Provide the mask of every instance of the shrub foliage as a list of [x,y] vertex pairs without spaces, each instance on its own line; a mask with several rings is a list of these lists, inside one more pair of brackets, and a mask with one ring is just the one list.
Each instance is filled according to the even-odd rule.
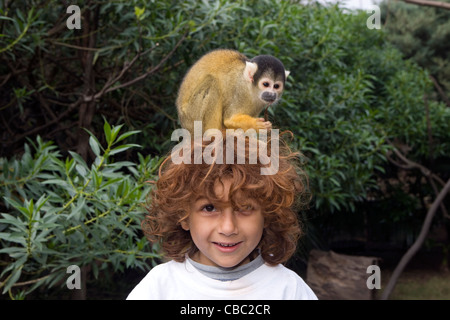
[[[367,29],[368,12],[348,14],[335,6],[304,5],[296,1],[222,1],[78,1],[82,16],[80,29],[67,29],[67,17],[65,2],[18,0],[0,3],[0,120],[2,124],[1,141],[0,188],[2,196],[0,230],[2,271],[0,279],[4,294],[18,283],[36,279],[26,292],[38,286],[55,284],[65,277],[65,267],[71,264],[91,265],[95,275],[110,266],[117,270],[127,267],[144,267],[155,254],[139,234],[139,223],[148,186],[144,181],[152,179],[160,158],[171,148],[170,134],[179,125],[174,104],[178,87],[186,71],[201,55],[215,48],[234,48],[251,57],[260,54],[271,54],[280,58],[291,72],[282,101],[269,110],[269,117],[275,127],[291,130],[294,134],[292,145],[303,152],[314,198],[310,209],[325,216],[337,212],[352,212],[367,198],[368,192],[379,187],[379,179],[390,179],[386,156],[394,146],[408,151],[408,157],[418,163],[432,166],[433,172],[444,179],[447,171],[444,164],[450,156],[450,109],[438,101],[426,99],[433,87],[427,72],[409,60],[387,42],[385,30]],[[423,210],[426,204],[422,201],[408,215]],[[429,187],[420,195],[421,200],[433,194]],[[141,155],[131,150],[142,145]],[[123,124],[129,131],[119,136]],[[126,137],[129,144],[121,144]]]

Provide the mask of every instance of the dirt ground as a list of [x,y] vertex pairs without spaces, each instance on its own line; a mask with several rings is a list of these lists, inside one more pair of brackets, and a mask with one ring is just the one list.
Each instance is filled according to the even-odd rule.
[[[443,255],[441,251],[434,251],[430,252],[422,251],[417,254],[410,262],[403,271],[398,280],[396,285],[389,298],[391,300],[450,300],[450,271],[443,264]],[[377,297],[381,296],[381,293],[387,284],[401,256],[400,254],[398,258],[385,261],[380,263],[381,275],[381,291],[377,293]]]
[[[400,277],[389,298],[389,300],[450,300],[450,272],[442,272],[434,270],[421,270],[418,269],[414,270],[405,270]],[[385,273],[384,281],[382,278],[382,288],[377,296],[380,296],[383,289],[389,279],[391,271]]]

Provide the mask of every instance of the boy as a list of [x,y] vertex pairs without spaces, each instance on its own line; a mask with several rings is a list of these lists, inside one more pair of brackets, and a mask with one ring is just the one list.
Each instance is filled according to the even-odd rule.
[[[301,201],[306,193],[303,177],[296,172],[300,169],[293,164],[298,155],[284,145],[278,157],[278,173],[271,175],[261,175],[261,168],[271,166],[263,161],[249,161],[250,154],[256,152],[250,138],[245,137],[245,149],[239,148],[237,143],[227,144],[227,140],[237,138],[226,134],[223,139],[210,143],[202,141],[201,152],[209,151],[212,143],[223,147],[220,152],[215,151],[216,160],[213,164],[199,163],[171,163],[169,156],[160,169],[160,178],[150,196],[149,212],[142,225],[149,240],[160,243],[165,256],[171,260],[153,268],[132,291],[126,299],[317,299],[314,293],[298,275],[282,265],[294,254],[301,231],[296,213],[293,208],[297,200]],[[268,142],[265,150],[270,151],[269,145],[281,142],[276,139]],[[239,156],[245,156],[246,162],[238,161]],[[226,155],[232,152],[233,164]],[[233,150],[224,150],[231,145],[235,145]],[[194,148],[200,146],[193,144],[191,151],[192,156]]]

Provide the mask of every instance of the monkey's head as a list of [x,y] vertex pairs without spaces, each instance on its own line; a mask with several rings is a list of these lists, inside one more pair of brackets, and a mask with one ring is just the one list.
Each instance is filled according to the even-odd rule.
[[255,90],[256,90],[259,98],[263,104],[275,104],[280,98],[284,89],[286,79],[291,72],[286,71],[284,66],[280,60],[270,55],[259,55],[246,62],[246,67],[244,71],[244,75],[248,81],[252,82]]

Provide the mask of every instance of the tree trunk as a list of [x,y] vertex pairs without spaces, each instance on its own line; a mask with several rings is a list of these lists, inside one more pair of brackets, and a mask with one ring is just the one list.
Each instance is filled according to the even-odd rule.
[[[79,126],[77,148],[77,153],[81,155],[86,161],[89,154],[89,135],[82,129],[85,128],[91,131],[91,124],[95,113],[96,103],[95,99],[87,102],[83,102],[80,107],[78,124]],[[90,48],[95,48],[96,44],[99,14],[99,5],[92,11],[86,10],[84,14],[84,24],[83,26],[86,43],[82,46]],[[93,66],[94,50],[88,50],[84,52],[81,52],[82,60],[84,67],[84,84],[83,95],[86,97],[92,96],[95,92],[95,75],[93,71]]]

